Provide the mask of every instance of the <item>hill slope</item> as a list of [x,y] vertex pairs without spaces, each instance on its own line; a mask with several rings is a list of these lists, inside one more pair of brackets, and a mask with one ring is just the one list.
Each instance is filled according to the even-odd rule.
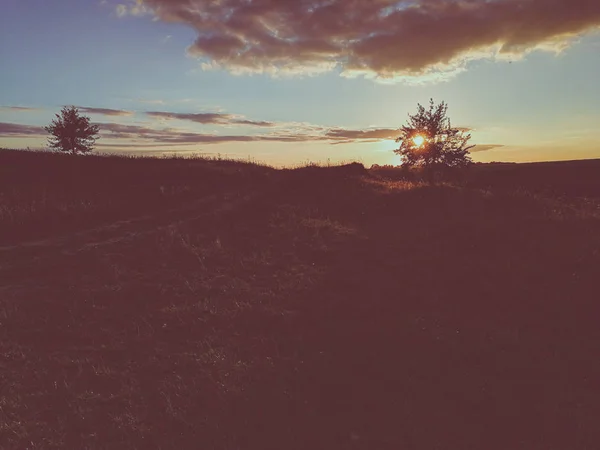
[[[0,448],[15,448],[400,449],[585,449],[600,446],[599,333],[597,325],[600,257],[600,214],[597,198],[554,197],[543,189],[523,191],[473,179],[464,186],[395,181],[367,173],[358,166],[280,171],[248,164],[195,160],[52,159],[34,167],[38,155],[22,164],[14,161],[25,156],[10,153],[11,164],[0,166],[12,179],[2,178],[4,234],[0,257]],[[79,178],[66,181],[67,172]]]

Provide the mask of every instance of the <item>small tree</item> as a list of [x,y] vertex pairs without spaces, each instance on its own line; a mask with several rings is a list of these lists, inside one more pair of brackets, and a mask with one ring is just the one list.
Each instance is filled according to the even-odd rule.
[[436,106],[432,99],[428,110],[418,103],[417,113],[409,116],[408,124],[401,127],[401,134],[395,141],[402,144],[394,152],[402,157],[402,167],[422,167],[431,175],[435,169],[457,168],[466,167],[472,162],[468,151],[475,146],[466,145],[472,136],[459,128],[453,128],[447,115],[447,104],[443,102]]
[[63,107],[60,114],[55,114],[56,117],[49,126],[43,128],[52,135],[48,140],[50,148],[62,151],[74,154],[91,152],[98,137],[99,126],[90,124],[90,118],[85,116],[80,115],[78,109],[74,106]]

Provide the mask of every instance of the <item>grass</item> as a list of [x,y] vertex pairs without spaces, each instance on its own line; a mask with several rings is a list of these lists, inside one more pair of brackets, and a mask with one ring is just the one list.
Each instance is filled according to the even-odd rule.
[[459,182],[430,184],[403,179],[396,171],[368,171],[357,165],[278,170],[250,163],[200,159],[133,159],[93,156],[80,157],[1,150],[0,161],[0,449],[202,448],[207,449],[591,449],[600,446],[599,333],[597,326],[600,258],[600,185],[597,161],[540,165],[478,166]]

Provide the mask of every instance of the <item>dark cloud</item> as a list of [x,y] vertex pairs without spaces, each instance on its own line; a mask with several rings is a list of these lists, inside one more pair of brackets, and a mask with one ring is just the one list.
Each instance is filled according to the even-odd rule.
[[[223,135],[196,133],[167,128],[163,129],[157,129],[133,125],[128,125],[112,123],[99,123],[101,133],[112,139],[143,139],[150,143],[179,144],[205,143],[210,144],[234,142],[271,141],[288,142],[293,138],[285,135]],[[305,135],[301,137],[298,135],[292,137],[301,140],[315,140],[310,137]]]
[[504,145],[496,144],[488,144],[484,145],[477,145],[470,150],[471,153],[482,152],[491,150],[497,148],[504,147]]
[[260,127],[272,127],[276,125],[274,122],[264,121],[257,121],[244,119],[240,119],[238,120],[234,120],[233,123],[241,125],[246,125]]
[[377,140],[392,139],[396,137],[397,131],[393,129],[380,129],[350,130],[341,128],[329,129],[307,125],[306,127],[298,126],[294,129],[267,134],[247,135],[222,135],[188,132],[170,128],[158,129],[133,125],[128,125],[112,123],[101,123],[100,130],[107,138],[124,139],[143,139],[149,142],[169,144],[186,144],[199,143],[210,144],[240,142],[298,142],[321,141],[336,143],[346,143],[366,141],[372,142]]
[[103,108],[81,107],[77,107],[81,113],[96,114],[110,116],[132,116],[134,113],[131,111],[113,109]]
[[236,115],[221,113],[180,113],[166,112],[153,111],[145,113],[149,116],[166,119],[174,119],[191,121],[196,123],[205,124],[228,125],[235,124],[262,127],[271,127],[276,125],[273,122],[248,120]]
[[[100,141],[94,145],[98,148],[160,148],[164,150],[164,144],[156,144],[142,143],[144,142],[138,143],[105,143]],[[184,143],[180,145],[185,145]]]
[[35,126],[0,122],[0,136],[15,137],[21,137],[44,136],[47,134],[44,129],[40,126]]
[[205,124],[225,124],[230,123],[234,116],[230,114],[212,113],[177,113],[169,112],[151,111],[146,113],[146,115],[157,118],[168,119],[174,119],[191,121],[196,123]]
[[188,52],[205,59],[204,67],[223,67],[234,72],[295,72],[324,71],[338,68],[347,76],[362,74],[383,79],[401,76],[442,76],[460,71],[466,60],[503,56],[515,58],[535,49],[557,51],[569,46],[574,37],[598,28],[600,24],[600,1],[596,0],[248,0],[144,0],[140,2],[126,0],[128,7],[121,5],[119,11],[136,15],[151,14],[166,22],[185,24],[195,30],[197,37]]
[[[110,140],[126,140],[131,141],[136,140],[139,146],[147,146],[155,144],[211,144],[241,142],[280,142],[284,143],[303,142],[327,142],[333,144],[361,142],[372,142],[395,139],[398,130],[386,128],[355,130],[357,129],[327,128],[305,124],[294,124],[288,129],[266,134],[244,135],[224,135],[192,132],[173,128],[164,128],[160,129],[137,125],[113,123],[98,123],[101,137]],[[43,137],[48,136],[43,127],[10,123],[0,123],[0,136],[13,137]],[[111,145],[120,146],[120,144],[110,142],[101,145]]]
[[351,142],[355,140],[367,140],[396,139],[399,134],[399,129],[391,129],[387,128],[379,129],[355,130],[351,130],[340,128],[330,129],[326,134],[326,136],[332,138]]
[[23,112],[38,111],[41,109],[33,107],[12,106],[0,106],[0,109],[5,110],[15,111],[18,112]]
[[100,132],[104,133],[119,134],[131,137],[132,135],[146,136],[156,134],[162,132],[157,129],[135,125],[131,125],[114,123],[99,123]]

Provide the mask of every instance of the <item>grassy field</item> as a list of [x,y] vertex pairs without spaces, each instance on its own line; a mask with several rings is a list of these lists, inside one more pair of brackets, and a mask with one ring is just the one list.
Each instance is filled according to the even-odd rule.
[[398,169],[365,170],[360,164],[280,170],[244,162],[178,158],[164,159],[58,155],[0,149],[0,449],[232,449],[579,450],[600,448],[600,160],[558,163],[474,166],[460,181],[432,184],[406,180]]

